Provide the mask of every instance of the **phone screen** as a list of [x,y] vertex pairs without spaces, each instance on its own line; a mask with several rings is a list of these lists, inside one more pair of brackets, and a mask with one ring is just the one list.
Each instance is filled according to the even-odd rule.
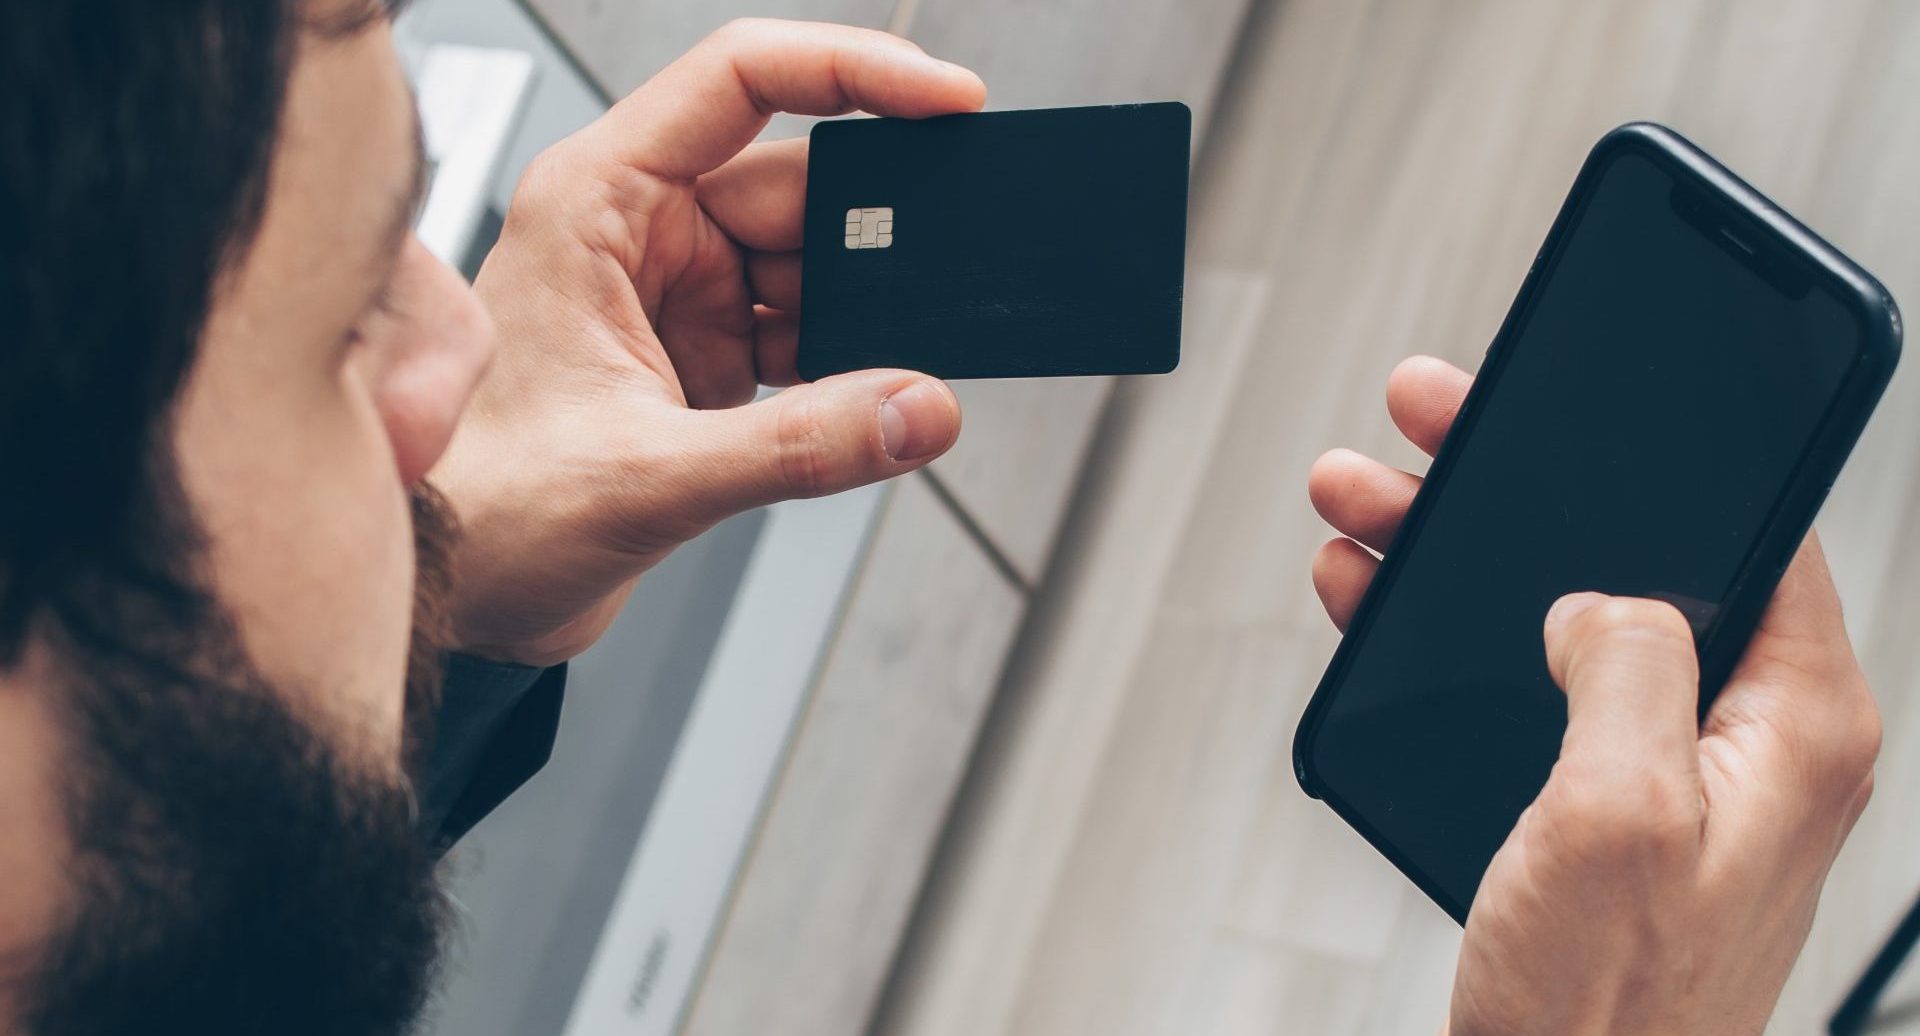
[[1471,426],[1456,430],[1450,472],[1430,489],[1424,521],[1396,542],[1398,573],[1379,599],[1326,706],[1311,750],[1319,786],[1465,912],[1492,856],[1545,782],[1565,728],[1565,702],[1546,669],[1541,627],[1547,607],[1562,594],[1582,589],[1658,598],[1678,605],[1700,635],[1712,622],[1862,348],[1862,318],[1788,255],[1770,255],[1727,226],[1722,203],[1651,156],[1619,149],[1587,186],[1485,377],[1493,378]]

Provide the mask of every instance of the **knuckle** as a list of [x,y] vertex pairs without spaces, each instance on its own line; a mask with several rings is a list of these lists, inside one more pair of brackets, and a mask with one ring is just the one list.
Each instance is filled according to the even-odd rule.
[[507,218],[539,217],[550,213],[558,200],[565,196],[561,186],[566,180],[565,168],[570,162],[558,144],[542,150],[527,165],[513,192]]
[[1635,598],[1612,598],[1594,607],[1587,616],[1587,625],[1596,635],[1621,635],[1654,637],[1691,643],[1691,629],[1676,608],[1661,602]]
[[1841,690],[1815,682],[1809,686],[1789,688],[1799,695],[1831,695],[1819,708],[1776,708],[1759,715],[1784,754],[1783,763],[1800,776],[1813,803],[1849,799],[1872,774],[1882,745],[1883,725],[1877,706],[1862,680],[1855,680],[1849,689]]
[[1616,864],[1630,862],[1665,864],[1687,858],[1698,846],[1702,806],[1698,791],[1679,778],[1644,773],[1630,778],[1578,783],[1562,797],[1562,819],[1567,841],[1584,857]]
[[1854,799],[1850,806],[1850,812],[1848,818],[1849,827],[1857,820],[1871,800],[1876,788],[1876,775],[1870,769],[1858,788]]
[[584,138],[589,131],[552,145],[532,158],[515,186],[501,232],[502,239],[553,240],[558,233],[629,259],[625,254],[636,233],[632,214],[650,211],[669,188],[631,165],[607,161],[604,154]]
[[794,497],[816,497],[831,489],[832,453],[825,427],[816,408],[810,400],[800,399],[778,408],[775,440],[778,453],[778,469],[787,491]]
[[1625,664],[1646,676],[1658,675],[1663,679],[1692,679],[1697,664],[1691,630],[1683,617],[1672,606],[1649,600],[1617,598],[1600,603],[1576,620],[1573,664],[1580,669],[1598,662],[1612,668]]
[[737,16],[724,23],[707,37],[710,41],[723,46],[735,46],[764,36],[774,24],[774,19],[752,16]]
[[1864,700],[1850,710],[1834,734],[1829,750],[1825,754],[1826,764],[1821,775],[1836,786],[1851,790],[1870,778],[1882,745],[1883,727],[1879,712],[1871,697],[1863,695]]

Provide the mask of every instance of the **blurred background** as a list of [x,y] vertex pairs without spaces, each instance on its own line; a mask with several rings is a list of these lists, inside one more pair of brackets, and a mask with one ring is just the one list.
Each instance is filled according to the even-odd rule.
[[[741,517],[687,547],[649,576],[611,636],[576,665],[554,762],[463,845],[455,861],[463,930],[434,1030],[446,1034],[999,1036],[1003,1034],[1432,1034],[1443,1020],[1459,930],[1292,780],[1291,730],[1336,641],[1307,581],[1310,552],[1329,535],[1305,502],[1304,473],[1319,451],[1343,444],[1422,470],[1387,420],[1380,391],[1394,362],[1417,351],[1476,366],[1588,147],[1615,123],[1655,118],[1690,136],[1920,306],[1920,3],[1895,0],[464,0],[418,0],[399,30],[420,91],[437,178],[420,230],[437,252],[471,271],[490,243],[520,167],[729,18],[758,13],[887,28],[984,74],[996,108],[1182,98],[1195,108],[1196,143],[1184,364],[1164,379],[963,384],[968,429],[952,455],[898,484]],[[1920,373],[1897,378],[1819,522],[1887,728],[1878,794],[1836,867],[1813,934],[1771,1032],[1814,1033],[1920,886],[1920,554],[1906,533],[1920,521]],[[1879,1032],[1920,1033],[1920,976],[1897,985]],[[805,120],[779,118],[769,136],[804,133]]]

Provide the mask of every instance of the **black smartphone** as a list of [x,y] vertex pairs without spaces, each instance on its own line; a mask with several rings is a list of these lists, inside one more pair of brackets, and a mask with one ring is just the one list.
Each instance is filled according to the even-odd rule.
[[1565,732],[1565,701],[1546,670],[1541,626],[1549,605],[1564,593],[1588,590],[1669,600],[1690,620],[1701,660],[1703,710],[1731,670],[1890,377],[1900,349],[1897,306],[1878,281],[1675,132],[1641,122],[1613,130],[1592,150],[1484,361],[1478,377],[1300,722],[1293,749],[1297,777],[1458,921],[1463,922],[1490,860],[1544,784]]

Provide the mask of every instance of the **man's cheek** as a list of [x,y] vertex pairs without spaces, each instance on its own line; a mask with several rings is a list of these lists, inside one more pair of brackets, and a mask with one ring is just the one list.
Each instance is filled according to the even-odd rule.
[[253,663],[272,684],[309,697],[295,706],[342,729],[343,736],[386,746],[397,744],[401,715],[400,691],[412,605],[413,546],[405,498],[372,406],[350,373],[303,377],[295,364],[275,371],[249,363],[225,363],[239,349],[209,348],[182,404],[176,443],[183,483],[205,540],[211,588],[234,617]]

